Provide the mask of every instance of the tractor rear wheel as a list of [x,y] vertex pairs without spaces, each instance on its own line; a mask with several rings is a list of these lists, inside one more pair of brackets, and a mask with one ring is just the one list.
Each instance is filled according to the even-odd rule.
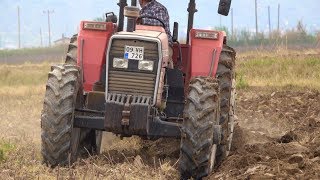
[[67,51],[65,63],[67,64],[71,64],[76,65],[77,63],[77,50],[78,46],[77,42],[78,34],[74,34],[76,35],[73,35],[68,46],[68,50]]
[[199,179],[210,174],[213,169],[215,161],[216,151],[219,141],[220,129],[218,124],[219,122],[220,107],[219,92],[219,87],[218,83],[215,79],[208,77],[198,77],[191,80],[189,88],[189,93],[184,113],[185,119],[183,122],[181,130],[181,134],[180,167],[181,179],[188,179],[192,177],[196,179]]
[[235,58],[236,52],[231,48],[227,46],[224,46],[222,51],[220,57],[217,73],[217,79],[219,80],[220,92],[220,120],[219,124],[220,124],[222,128],[221,135],[221,143],[218,147],[217,154],[216,165],[220,165],[223,159],[227,157],[231,148],[234,126],[235,97],[236,96],[235,85]]

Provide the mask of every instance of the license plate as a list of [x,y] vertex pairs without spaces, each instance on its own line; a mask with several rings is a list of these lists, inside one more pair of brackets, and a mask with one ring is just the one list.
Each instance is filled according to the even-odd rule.
[[130,46],[125,46],[124,58],[127,59],[139,60],[143,60],[144,58],[144,47]]

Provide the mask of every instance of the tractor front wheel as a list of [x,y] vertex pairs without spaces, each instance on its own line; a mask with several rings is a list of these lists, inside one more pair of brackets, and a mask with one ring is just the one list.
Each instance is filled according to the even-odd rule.
[[46,89],[43,108],[41,116],[41,126],[42,132],[41,136],[42,142],[41,146],[42,146],[41,152],[43,157],[43,161],[48,165],[54,167],[58,165],[66,165],[73,162],[77,157],[81,142],[81,129],[73,128],[73,120],[75,109],[81,107],[83,104],[83,97],[79,69],[73,65],[59,65],[55,66],[52,66],[51,71],[49,74]]

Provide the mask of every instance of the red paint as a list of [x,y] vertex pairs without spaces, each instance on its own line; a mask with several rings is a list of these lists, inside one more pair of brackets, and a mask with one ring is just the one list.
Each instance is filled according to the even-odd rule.
[[[220,56],[223,44],[224,34],[222,31],[215,31],[192,29],[190,32],[190,49],[190,65],[191,63],[190,69],[191,77],[202,76],[208,76],[210,71],[210,67],[213,57],[213,52],[216,48],[216,52],[212,77],[215,77],[216,74]],[[220,33],[217,40],[209,39],[203,39],[195,38],[195,35],[196,31],[205,32],[216,32]]]
[[[80,67],[82,66],[80,61],[81,49],[83,54],[83,62],[84,84],[84,89],[86,92],[91,91],[94,83],[100,79],[101,70],[103,66],[106,62],[106,49],[108,45],[110,38],[114,33],[116,29],[115,24],[108,22],[94,22],[97,23],[106,24],[107,28],[107,31],[93,30],[84,29],[83,27],[84,23],[89,21],[82,21],[80,25],[80,31],[78,35],[78,58],[77,62]],[[83,47],[81,47],[81,42],[83,39]]]

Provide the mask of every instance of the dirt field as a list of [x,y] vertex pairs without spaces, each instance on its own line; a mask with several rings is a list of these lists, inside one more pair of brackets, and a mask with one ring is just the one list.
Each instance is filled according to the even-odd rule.
[[[279,55],[280,58],[276,59],[269,54],[260,54],[252,57],[251,53],[238,55],[238,69],[237,123],[232,152],[226,160],[208,179],[319,179],[320,173],[320,79],[320,53],[316,50],[301,56],[297,56],[293,53]],[[179,179],[178,169],[179,140],[161,139],[154,142],[141,140],[135,137],[121,140],[117,137],[106,135],[104,141],[104,152],[100,155],[81,160],[69,168],[57,168],[52,170],[41,164],[40,147],[40,116],[47,72],[51,65],[46,64],[4,65],[0,66],[0,154],[0,179],[131,179]],[[282,74],[282,79],[272,76],[268,77],[264,74]],[[25,73],[25,81],[17,82],[21,77]],[[284,65],[288,69],[283,69]],[[295,75],[297,71],[300,75]],[[306,82],[300,84],[296,82]],[[300,63],[291,63],[297,61]]]

